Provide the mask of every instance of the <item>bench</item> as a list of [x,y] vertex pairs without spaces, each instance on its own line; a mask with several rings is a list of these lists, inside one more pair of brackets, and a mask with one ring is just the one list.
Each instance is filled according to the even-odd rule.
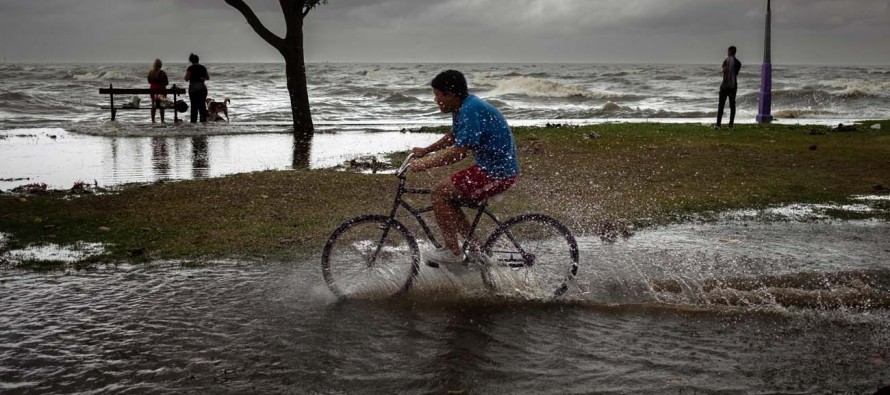
[[[99,93],[102,94],[108,94],[110,97],[110,105],[106,106],[101,106],[102,109],[111,109],[111,120],[114,121],[118,110],[142,109],[150,109],[151,105],[143,107],[141,105],[139,108],[119,106],[116,107],[114,103],[114,95],[139,95],[162,94],[172,94],[174,104],[177,100],[177,96],[185,93],[185,89],[174,84],[171,88],[161,89],[138,88],[124,89],[115,89],[111,83],[108,88],[100,88]],[[174,123],[178,122],[178,116],[174,107]]]

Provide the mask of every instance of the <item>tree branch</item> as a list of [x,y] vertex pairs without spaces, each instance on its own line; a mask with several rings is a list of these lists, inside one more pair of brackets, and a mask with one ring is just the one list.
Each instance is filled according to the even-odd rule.
[[284,40],[273,33],[266,28],[248,5],[242,0],[225,0],[225,2],[239,11],[244,16],[248,23],[258,35],[271,45],[280,51],[284,48]]
[[319,5],[328,3],[327,2],[327,0],[307,0],[304,6],[303,7],[302,17],[305,18],[311,10],[318,6]]

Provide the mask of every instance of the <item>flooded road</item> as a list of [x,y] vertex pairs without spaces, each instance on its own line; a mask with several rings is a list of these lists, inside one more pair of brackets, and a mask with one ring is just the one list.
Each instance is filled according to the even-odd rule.
[[659,393],[872,393],[890,381],[890,224],[876,221],[756,222],[730,221],[711,225],[682,225],[642,231],[633,237],[610,244],[595,238],[581,238],[580,286],[562,301],[529,300],[506,289],[496,295],[486,292],[473,273],[457,275],[423,267],[417,288],[401,298],[337,302],[323,284],[319,261],[269,263],[219,262],[207,264],[169,263],[108,267],[87,271],[39,273],[5,269],[0,274],[0,393],[54,392],[167,393]]

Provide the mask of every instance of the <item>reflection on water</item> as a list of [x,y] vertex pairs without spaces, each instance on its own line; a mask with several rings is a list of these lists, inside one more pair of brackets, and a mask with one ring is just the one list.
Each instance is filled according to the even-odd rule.
[[152,155],[152,165],[156,178],[161,179],[168,179],[170,175],[169,172],[170,170],[169,155],[166,138],[160,137],[155,137],[151,139]]
[[311,141],[299,141],[290,133],[276,133],[204,136],[109,137],[74,134],[55,128],[15,129],[0,131],[0,181],[0,189],[8,190],[20,185],[38,182],[47,184],[52,188],[70,188],[76,181],[97,182],[101,187],[132,182],[150,182],[167,179],[184,179],[214,177],[236,173],[276,169],[298,169],[332,167],[350,159],[408,149],[418,145],[428,145],[440,136],[434,134],[404,133],[393,131],[371,133],[360,131],[316,134]]
[[191,138],[192,150],[192,169],[193,171],[192,178],[204,178],[209,177],[210,172],[209,163],[208,144],[206,136],[197,136]]
[[[842,284],[831,284],[835,272],[859,273],[879,291],[890,294],[890,226],[882,222],[850,222],[690,225],[643,231],[629,240],[612,244],[593,238],[581,238],[581,280],[592,284],[593,292],[554,302],[460,292],[460,285],[419,287],[398,299],[336,302],[323,284],[318,258],[303,262],[265,263],[221,262],[197,266],[166,263],[100,268],[88,271],[47,274],[0,269],[0,393],[146,392],[153,393],[632,393],[652,394],[845,393],[869,394],[890,383],[890,313],[885,307],[856,307],[824,305],[785,306],[774,301],[728,306],[697,297],[706,281],[743,277],[765,283],[775,274],[802,278],[813,273],[817,284],[790,283],[785,286],[802,290],[811,286],[840,289]],[[662,291],[638,285],[668,279],[685,282],[684,297],[666,298]],[[425,276],[422,281],[439,281],[436,276]]]

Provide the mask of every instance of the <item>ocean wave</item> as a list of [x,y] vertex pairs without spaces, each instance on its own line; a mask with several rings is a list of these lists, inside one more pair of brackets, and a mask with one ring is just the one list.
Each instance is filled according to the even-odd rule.
[[510,106],[507,102],[503,101],[493,98],[485,98],[485,101],[502,111],[506,110],[505,109],[510,107]]
[[840,97],[857,99],[860,98],[870,98],[883,96],[887,96],[887,92],[890,91],[890,82],[860,81],[853,81],[848,83],[836,84],[829,83],[829,86],[834,86],[840,89],[832,93]]
[[112,70],[108,71],[100,71],[96,72],[84,71],[70,71],[66,72],[62,79],[72,79],[82,81],[107,80],[132,80],[137,77],[133,73],[116,70]]
[[[822,89],[810,87],[801,88],[772,90],[772,97],[773,101],[792,106],[803,106],[826,105],[841,101],[851,101],[877,98],[878,96],[873,91],[856,88],[851,88],[835,91],[830,91]],[[747,100],[757,100],[759,96],[759,92],[750,92],[741,97]]]
[[629,96],[625,94],[602,91],[591,91],[578,87],[564,84],[553,80],[530,77],[516,77],[499,83],[494,90],[489,93],[493,96],[499,96],[515,94],[536,97],[573,98],[598,99],[603,99],[624,98]]
[[31,114],[62,114],[78,112],[82,111],[86,107],[69,96],[66,101],[59,97],[47,94],[36,95],[28,93],[4,91],[0,91],[0,106],[9,111],[14,113]]
[[625,109],[625,107],[623,107],[611,101],[609,101],[603,105],[601,109],[602,112],[608,113],[619,112]]
[[773,111],[772,114],[775,118],[792,119],[815,117],[825,116],[836,115],[834,112],[825,110],[807,109],[796,109],[792,108],[790,109],[782,109]]
[[629,75],[630,73],[625,71],[621,71],[619,72],[610,72],[604,73],[600,76],[605,77],[621,77]]
[[839,97],[847,99],[852,99],[865,98],[876,97],[876,95],[861,89],[855,88],[849,88],[842,91],[834,93]]
[[[513,119],[622,118],[711,118],[716,112],[716,88],[712,68],[697,65],[664,67],[599,65],[506,65],[463,65],[461,70],[469,77],[471,91],[493,102]],[[5,83],[0,89],[0,105],[5,113],[15,117],[0,116],[0,127],[16,122],[82,118],[104,120],[110,115],[98,105],[108,103],[108,95],[98,95],[98,89],[112,84],[120,88],[146,87],[145,78],[149,64],[101,65],[40,64],[0,65],[0,77]],[[361,111],[364,118],[387,119],[396,114],[401,117],[435,111],[428,80],[441,70],[441,65],[325,64],[310,66],[309,91],[313,114],[324,120],[349,119]],[[882,76],[887,68],[871,67],[854,72],[830,68],[787,69],[773,91],[773,107],[781,118],[853,117],[886,118],[890,102],[890,81]],[[213,80],[208,86],[212,97],[228,96],[238,99],[239,121],[287,121],[291,118],[283,64],[210,64]],[[757,106],[758,94],[753,84],[738,92],[740,115],[750,116]],[[186,64],[166,64],[168,76],[179,83]],[[145,117],[139,112],[127,112],[122,119]]]
[[653,80],[666,81],[677,81],[686,80],[687,78],[688,77],[678,75],[666,74],[664,75],[656,75],[653,79]]
[[710,118],[716,116],[716,111],[709,112],[705,111],[671,111],[660,109],[647,109],[624,106],[610,101],[598,107],[586,109],[561,109],[557,111],[545,109],[535,109],[511,108],[504,110],[505,115],[508,115],[508,119],[587,119],[610,118],[662,118],[666,119],[685,118]]
[[386,96],[382,101],[386,103],[397,104],[414,103],[422,101],[415,97],[399,93],[393,93]]
[[15,103],[24,102],[30,100],[30,96],[23,93],[17,92],[10,92],[2,91],[0,94],[0,104],[3,104],[5,108],[9,103]]

